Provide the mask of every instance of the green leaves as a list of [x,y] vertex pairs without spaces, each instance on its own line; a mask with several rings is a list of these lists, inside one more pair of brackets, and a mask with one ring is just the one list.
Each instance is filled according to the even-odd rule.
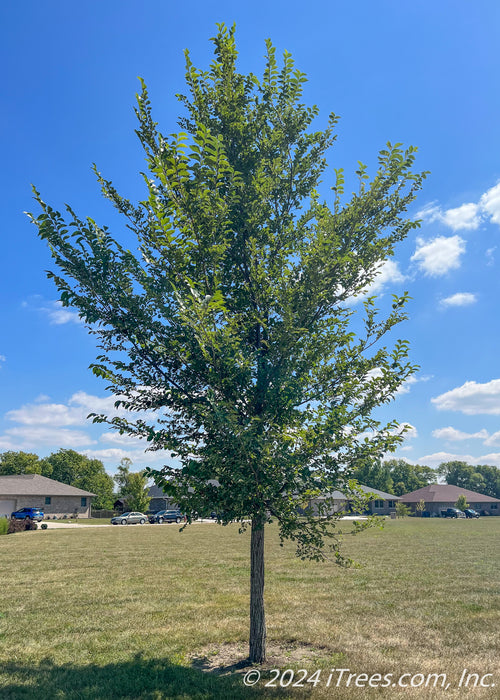
[[65,304],[75,306],[99,341],[99,355],[92,368],[131,413],[125,417],[94,416],[124,433],[145,438],[151,450],[169,449],[182,466],[151,473],[186,512],[217,510],[223,520],[278,519],[282,536],[296,540],[300,556],[324,557],[324,540],[332,538],[336,560],[342,561],[335,538],[336,516],[326,508],[321,519],[296,507],[310,493],[332,491],[345,485],[355,465],[377,459],[402,439],[396,422],[381,425],[371,417],[375,407],[390,401],[416,367],[409,362],[408,342],[397,339],[391,348],[383,346],[384,337],[406,318],[407,292],[393,297],[392,306],[385,315],[377,310],[374,296],[365,300],[360,311],[352,306],[353,299],[364,294],[398,244],[416,224],[404,216],[426,174],[413,172],[415,149],[389,144],[379,155],[378,171],[371,177],[361,161],[357,170],[359,191],[346,200],[344,169],[335,169],[332,201],[320,202],[317,187],[326,170],[326,154],[333,142],[337,115],[330,113],[326,130],[311,128],[319,109],[301,103],[305,77],[286,50],[280,60],[268,39],[262,78],[238,73],[235,29],[220,25],[213,40],[214,58],[207,71],[196,68],[186,52],[186,95],[178,95],[186,115],[179,120],[180,131],[166,135],[158,129],[144,80],[137,98],[138,136],[146,154],[145,194],[141,202],[131,203],[93,166],[99,185],[137,239],[135,250],[125,249],[120,231],[113,235],[90,218],[81,219],[68,207],[64,216],[47,205],[34,190],[41,214],[31,217],[51,251],[57,272],[49,272]]

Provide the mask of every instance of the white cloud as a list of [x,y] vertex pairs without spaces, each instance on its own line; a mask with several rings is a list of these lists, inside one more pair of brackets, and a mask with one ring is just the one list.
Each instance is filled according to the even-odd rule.
[[68,323],[83,324],[83,320],[79,316],[77,311],[64,307],[61,301],[45,301],[41,295],[33,295],[26,301],[22,302],[22,308],[33,309],[44,314],[48,317],[50,325],[63,325]]
[[417,238],[417,247],[411,259],[417,263],[426,276],[440,276],[445,274],[451,270],[460,267],[460,257],[465,251],[465,241],[458,236],[447,237],[439,236],[426,243],[422,238]]
[[92,459],[98,459],[106,462],[113,461],[118,462],[125,457],[132,458],[130,452],[122,449],[114,448],[108,448],[110,449],[92,450],[82,450],[83,454]]
[[477,300],[477,296],[474,294],[466,292],[461,293],[456,293],[446,298],[441,300],[440,304],[445,307],[452,306],[468,306],[474,304]]
[[42,446],[48,446],[57,445],[57,447],[77,448],[95,443],[88,435],[82,431],[71,430],[64,428],[52,428],[44,426],[32,426],[30,425],[11,428],[7,430],[1,440],[16,448],[10,447],[7,449],[36,449]]
[[[400,270],[397,262],[391,259],[387,259],[379,266],[378,271],[372,283],[361,291],[355,296],[349,297],[346,302],[349,307],[356,304],[370,296],[380,293],[386,287],[392,285],[399,284],[408,279]],[[339,287],[339,292],[343,290]]]
[[[115,409],[114,404],[121,397],[111,395],[100,397],[81,391],[74,393],[66,403],[51,403],[48,396],[40,395],[31,403],[8,412],[5,417],[16,425],[6,430],[0,437],[0,450],[32,450],[38,453],[61,448],[72,448],[108,463],[111,468],[124,457],[129,457],[134,463],[139,465],[175,462],[168,451],[162,450],[146,452],[149,444],[146,440],[126,435],[108,429],[99,436],[99,428],[91,423],[87,418],[88,413],[102,413],[111,418],[117,416],[134,419],[140,418],[154,423],[158,416],[154,411],[130,412],[121,407]],[[69,429],[73,427],[85,426],[88,430]],[[98,435],[97,439],[90,436],[90,428],[93,435]],[[100,450],[96,439],[103,445]]]
[[[409,439],[413,439],[418,437],[418,432],[415,426],[414,426],[409,423],[401,423],[400,426],[401,429],[405,428],[407,430],[404,434],[404,436],[405,440]],[[398,434],[402,431],[398,430],[393,433]]]
[[468,433],[461,431],[449,426],[449,427],[437,429],[432,432],[432,436],[436,438],[448,441],[461,441],[469,439],[479,439],[486,440],[489,436],[488,432],[483,429],[475,433]]
[[416,214],[416,218],[422,219],[428,223],[441,223],[454,231],[463,230],[477,230],[483,221],[489,219],[490,222],[500,225],[500,183],[498,183],[482,194],[477,203],[465,203],[455,208],[443,209],[439,204],[433,203],[426,206]]
[[468,415],[485,414],[500,415],[500,379],[495,379],[483,384],[469,381],[461,386],[444,393],[430,400],[435,405],[438,410],[442,410],[459,411]]
[[443,214],[443,222],[454,231],[461,230],[476,230],[480,225],[481,221],[478,204],[468,203],[456,208],[446,210]]
[[[407,429],[404,433],[404,440],[413,439],[418,437],[418,432],[415,426],[407,422],[400,423],[398,428],[395,428],[389,431],[389,435],[399,435],[403,434],[403,429]],[[356,439],[359,443],[367,438],[371,440],[375,438],[380,435],[380,431],[368,430],[356,436]]]
[[146,420],[154,420],[156,415],[152,412],[130,412],[122,407],[115,408],[114,403],[122,397],[112,395],[104,397],[100,397],[80,391],[72,395],[66,404],[46,403],[48,396],[39,396],[34,403],[25,405],[20,408],[9,411],[5,416],[8,420],[25,425],[56,426],[83,425],[87,424],[87,416],[91,413],[103,413],[110,417],[140,417]]
[[481,220],[480,209],[479,205],[472,203],[467,203],[455,208],[451,208],[443,211],[440,206],[432,204],[425,207],[417,213],[416,218],[423,219],[429,223],[439,222],[450,228],[454,231],[463,230],[475,230],[480,226]]
[[109,431],[101,435],[100,440],[102,442],[123,447],[145,449],[150,445],[147,440],[125,434],[121,434],[118,432]]
[[417,383],[429,381],[432,377],[430,375],[426,375],[418,376],[412,375],[400,386],[395,395],[398,396],[406,394],[410,392],[412,386]]
[[456,461],[462,461],[473,465],[482,464],[487,464],[495,466],[500,466],[500,453],[491,453],[477,457],[467,454],[459,454],[444,452],[437,452],[432,454],[426,455],[417,459],[418,463],[427,465],[431,467],[437,467],[441,462]]
[[480,208],[489,215],[492,222],[500,225],[500,182],[482,195],[480,199]]
[[401,272],[397,262],[391,259],[386,259],[380,267],[377,275],[368,289],[366,293],[368,296],[379,292],[384,287],[391,284],[397,284],[405,281],[406,277]]
[[71,408],[64,404],[56,404],[41,403],[26,405],[20,408],[9,411],[5,416],[8,420],[26,425],[36,425],[40,426],[44,425],[57,426],[80,425],[85,423],[85,417],[80,409],[75,408]]
[[51,325],[63,325],[69,323],[83,324],[83,320],[79,316],[77,312],[64,307],[60,301],[51,302],[51,306],[47,307],[41,307],[40,310],[47,314]]
[[484,442],[485,447],[486,446],[499,446],[500,444],[500,431],[496,431],[496,432],[489,436],[487,438]]
[[171,455],[168,451],[158,451],[145,453],[144,450],[129,450],[111,447],[104,449],[89,449],[81,450],[81,452],[90,458],[94,459],[98,459],[106,463],[117,463],[125,457],[130,459],[135,464],[149,464],[149,465],[161,463],[161,464],[168,463],[172,465],[174,461]]
[[3,362],[7,361],[6,360],[6,356],[2,355],[0,355],[0,363]]

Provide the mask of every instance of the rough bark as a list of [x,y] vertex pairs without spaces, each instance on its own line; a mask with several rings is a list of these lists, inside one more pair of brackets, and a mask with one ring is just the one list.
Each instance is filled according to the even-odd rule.
[[251,539],[251,574],[250,597],[250,635],[249,660],[253,663],[263,663],[266,659],[266,630],[264,600],[264,524],[261,519],[255,518],[252,520]]

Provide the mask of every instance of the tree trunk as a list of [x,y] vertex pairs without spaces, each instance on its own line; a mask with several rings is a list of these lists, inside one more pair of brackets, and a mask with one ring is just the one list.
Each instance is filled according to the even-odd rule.
[[264,521],[259,518],[253,518],[251,533],[251,574],[250,597],[250,631],[249,660],[253,663],[263,663],[266,659],[266,631],[264,601]]

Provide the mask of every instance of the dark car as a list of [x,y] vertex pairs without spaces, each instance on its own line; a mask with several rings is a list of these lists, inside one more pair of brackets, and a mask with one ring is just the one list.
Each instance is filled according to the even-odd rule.
[[11,518],[16,519],[30,519],[34,521],[42,521],[44,517],[44,512],[40,508],[30,507],[25,507],[11,513]]
[[444,509],[446,510],[441,510],[441,517],[450,518],[462,518],[466,517],[463,511],[460,510],[456,508],[448,507],[450,508]]
[[162,510],[158,512],[153,515],[149,516],[149,522],[153,524],[155,523],[162,524],[163,522],[170,523],[174,522],[179,523],[185,521],[185,517],[180,510],[176,509],[171,509],[169,510]]
[[475,510],[471,508],[467,508],[469,509],[465,509],[464,512],[466,516],[466,518],[479,518],[480,516],[480,514]]

